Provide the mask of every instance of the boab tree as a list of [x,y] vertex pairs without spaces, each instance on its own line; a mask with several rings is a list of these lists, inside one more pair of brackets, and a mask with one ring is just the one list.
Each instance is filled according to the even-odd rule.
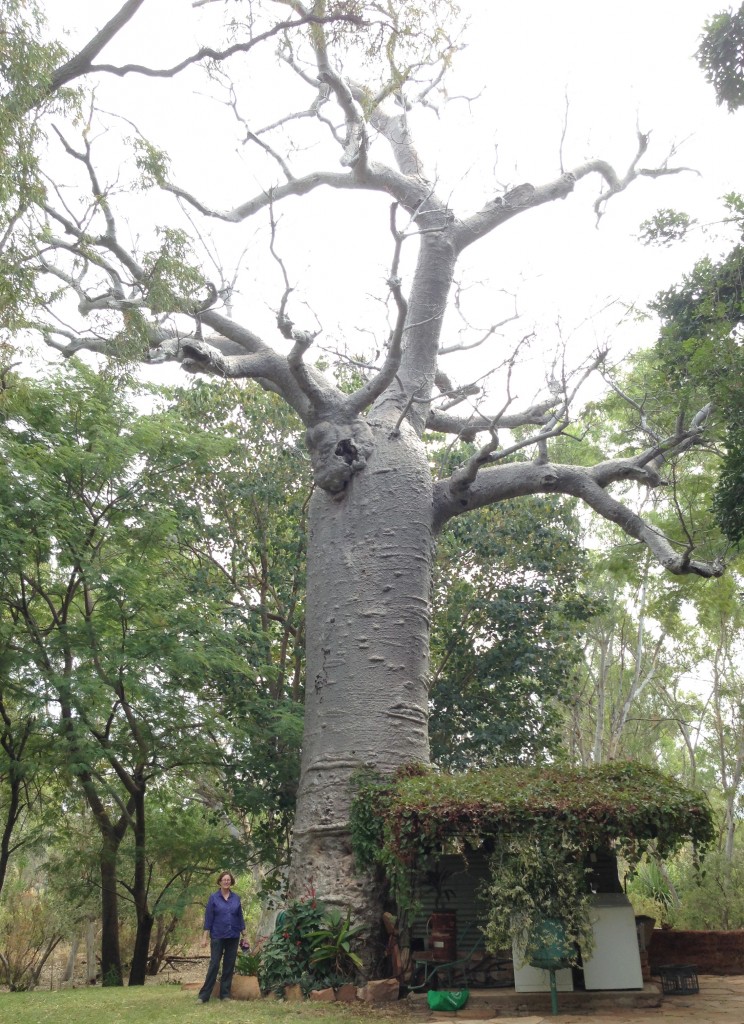
[[[436,535],[450,519],[496,502],[544,493],[574,496],[648,548],[669,573],[719,575],[720,565],[693,558],[692,544],[669,539],[611,492],[630,481],[653,488],[663,483],[661,464],[701,441],[706,412],[689,416],[670,437],[654,436],[638,454],[581,465],[554,461],[550,444],[559,440],[564,454],[572,401],[582,380],[602,357],[545,388],[545,397],[519,408],[507,382],[499,408],[489,409],[470,380],[456,386],[441,370],[442,328],[460,255],[504,225],[570,195],[585,178],[600,181],[596,212],[640,178],[675,174],[678,168],[645,166],[649,137],[640,134],[626,171],[619,173],[603,158],[586,161],[542,183],[494,189],[475,213],[460,215],[423,163],[412,138],[417,105],[430,103],[457,47],[436,24],[448,5],[437,3],[430,21],[414,4],[268,2],[231,6],[234,33],[281,40],[273,72],[291,75],[301,100],[260,127],[238,122],[257,159],[270,160],[276,176],[231,209],[221,209],[176,182],[164,154],[140,139],[135,148],[148,184],[163,190],[156,216],[164,214],[169,194],[187,213],[200,238],[208,222],[239,226],[262,218],[269,223],[268,246],[286,285],[277,297],[276,345],[246,312],[234,316],[230,288],[208,282],[181,227],[161,229],[160,243],[152,252],[116,215],[121,198],[99,171],[90,127],[78,142],[70,131],[57,133],[65,154],[87,182],[88,202],[50,189],[39,220],[37,267],[77,300],[78,323],[68,308],[64,326],[50,313],[41,331],[47,343],[68,356],[85,348],[180,362],[187,372],[249,379],[282,396],[303,422],[316,485],[309,510],[304,744],[293,844],[291,887],[300,894],[311,880],[326,903],[348,905],[371,922],[380,906],[372,883],[355,875],[348,833],[351,775],[363,763],[389,773],[405,762],[428,762],[428,699],[430,592]],[[303,308],[294,300],[276,229],[279,216],[298,215],[314,193],[327,190],[376,197],[376,211],[392,235],[391,330],[379,357],[357,365],[340,388],[318,366],[312,352],[319,333],[292,321]],[[469,445],[457,468],[436,479],[424,442],[428,430]],[[99,66],[99,72],[171,78],[178,69]],[[418,245],[417,258],[406,279],[404,246]],[[228,102],[240,116],[239,87],[232,83]],[[311,244],[300,221],[294,247]],[[225,51],[209,51],[215,76]],[[280,32],[270,20],[278,8],[285,21]]]

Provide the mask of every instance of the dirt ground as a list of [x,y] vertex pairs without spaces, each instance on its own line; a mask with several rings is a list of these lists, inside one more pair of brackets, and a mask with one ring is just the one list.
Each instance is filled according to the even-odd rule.
[[[146,984],[173,984],[187,982],[203,981],[206,973],[208,958],[201,949],[189,950],[185,959],[178,958],[172,965],[168,965],[156,976],[146,980]],[[55,950],[42,971],[38,988],[51,990],[60,988],[67,965],[70,948],[59,945]],[[76,960],[73,982],[73,987],[82,987],[86,986],[86,964],[84,955],[79,955]]]

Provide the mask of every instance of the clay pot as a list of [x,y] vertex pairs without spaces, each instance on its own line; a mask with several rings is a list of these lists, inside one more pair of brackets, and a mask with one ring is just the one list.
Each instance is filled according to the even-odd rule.
[[231,988],[231,995],[233,999],[240,1000],[246,1000],[257,999],[261,997],[261,993],[257,976],[237,975],[233,976]]

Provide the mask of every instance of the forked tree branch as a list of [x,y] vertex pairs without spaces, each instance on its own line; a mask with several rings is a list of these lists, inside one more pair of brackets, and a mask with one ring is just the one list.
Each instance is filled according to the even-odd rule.
[[142,5],[145,0],[127,0],[119,10],[89,42],[75,55],[57,69],[51,77],[50,92],[55,92],[70,82],[91,72],[93,60],[114,37],[128,22]]
[[58,69],[52,76],[51,89],[55,91],[72,80],[94,73],[104,73],[122,77],[129,74],[139,74],[147,77],[172,78],[191,65],[209,60],[220,63],[237,54],[248,52],[256,46],[285,32],[311,24],[327,24],[333,22],[343,22],[360,28],[365,22],[354,14],[336,14],[326,17],[308,14],[297,19],[278,22],[270,28],[243,42],[237,43],[221,50],[205,46],[176,64],[166,68],[154,68],[136,64],[117,65],[105,64],[92,64],[93,60],[104,47],[130,19],[145,0],[128,0],[114,17],[81,51]]
[[[691,549],[677,550],[671,541],[630,509],[607,492],[605,488],[614,482],[640,479],[641,469],[634,472],[628,464],[631,460],[618,460],[614,474],[604,463],[600,474],[593,468],[553,464],[513,463],[485,470],[479,474],[466,493],[453,494],[448,480],[435,484],[435,508],[436,522],[439,527],[454,516],[501,501],[530,495],[559,493],[579,498],[604,518],[619,525],[626,534],[644,543],[663,567],[675,575],[693,574],[708,578],[722,576],[724,568],[720,561],[704,562],[691,559]],[[655,481],[651,478],[645,481],[655,487]]]
[[[574,189],[577,182],[592,174],[600,175],[607,187],[594,204],[598,218],[610,197],[623,191],[638,177],[658,177],[688,172],[690,168],[682,167],[638,168],[637,163],[645,149],[644,143],[639,141],[639,150],[625,175],[621,178],[606,160],[594,159],[576,167],[550,182],[537,186],[527,183],[512,188],[503,195],[491,200],[478,212],[461,223],[457,232],[457,244],[460,251],[505,222],[526,211],[568,196]],[[639,137],[647,141],[647,136]]]

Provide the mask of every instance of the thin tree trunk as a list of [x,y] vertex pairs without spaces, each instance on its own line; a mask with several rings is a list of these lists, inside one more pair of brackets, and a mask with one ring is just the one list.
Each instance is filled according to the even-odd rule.
[[29,990],[36,988],[41,972],[49,957],[60,942],[62,937],[58,935],[48,939],[43,952],[31,975],[31,980],[29,986]]
[[137,918],[137,927],[129,978],[129,986],[144,985],[147,972],[147,964],[150,941],[154,920],[148,904],[148,890],[146,862],[145,783],[140,780],[138,790],[134,797],[135,803],[134,824],[135,858],[133,892]]
[[65,969],[62,978],[63,983],[73,981],[74,977],[74,973],[77,955],[80,942],[80,935],[78,931],[72,938]]
[[147,971],[148,976],[156,976],[160,970],[168,949],[169,940],[177,925],[179,918],[173,914],[167,926],[163,914],[157,916],[155,924],[156,932],[148,960]]
[[96,949],[96,919],[91,917],[87,922],[85,938],[86,942],[86,983],[89,985],[95,984],[97,976]]
[[117,875],[116,869],[118,849],[120,842],[115,836],[105,836],[100,858],[102,922],[101,951],[101,977],[103,986],[119,986],[123,984],[119,936]]
[[595,732],[593,750],[593,763],[600,764],[603,760],[603,740],[605,724],[606,706],[606,691],[608,683],[608,648],[611,641],[609,637],[604,637],[600,650],[600,662],[596,684],[597,690],[597,698]]

